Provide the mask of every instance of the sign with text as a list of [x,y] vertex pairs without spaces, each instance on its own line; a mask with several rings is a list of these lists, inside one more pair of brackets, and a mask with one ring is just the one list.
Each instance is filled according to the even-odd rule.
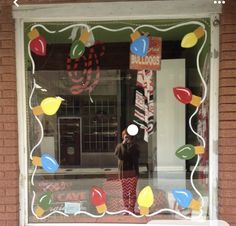
[[162,42],[161,38],[157,37],[149,37],[149,47],[147,55],[144,57],[142,57],[132,53],[130,53],[130,69],[141,70],[160,70],[161,68],[161,56],[162,46]]

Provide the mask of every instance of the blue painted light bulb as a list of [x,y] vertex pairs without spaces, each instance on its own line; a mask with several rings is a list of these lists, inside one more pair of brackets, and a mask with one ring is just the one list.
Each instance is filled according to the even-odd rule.
[[186,208],[190,208],[194,210],[199,210],[201,207],[201,203],[197,200],[193,199],[193,195],[192,194],[189,190],[185,189],[176,189],[172,191],[172,192],[179,206],[185,209]]
[[132,53],[142,57],[146,56],[148,52],[149,46],[149,38],[147,36],[143,35],[139,37],[133,41],[130,47],[130,50]]
[[47,154],[43,154],[41,157],[41,161],[43,169],[49,173],[54,173],[58,170],[59,166],[59,165],[55,159],[51,155]]

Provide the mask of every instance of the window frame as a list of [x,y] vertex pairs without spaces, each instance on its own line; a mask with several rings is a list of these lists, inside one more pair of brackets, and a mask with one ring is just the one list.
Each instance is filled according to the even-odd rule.
[[[214,220],[218,219],[218,194],[217,190],[218,184],[218,118],[219,70],[219,14],[222,8],[211,0],[178,0],[171,0],[169,1],[146,1],[144,6],[143,1],[119,2],[74,3],[72,4],[55,4],[27,5],[18,7],[13,7],[13,16],[15,20],[15,24],[16,30],[15,34],[16,48],[16,63],[17,85],[18,132],[19,162],[19,187],[20,209],[20,226],[29,226],[38,225],[38,223],[28,223],[28,208],[31,208],[28,204],[27,155],[27,141],[26,106],[28,105],[26,97],[25,79],[24,46],[24,22],[52,22],[75,21],[111,21],[143,19],[171,19],[188,18],[192,19],[201,18],[210,18],[211,26],[211,41],[210,78],[210,87],[209,94],[210,98],[209,115],[209,207],[209,219]],[[43,223],[39,225],[65,225],[73,225],[72,223],[52,224]],[[176,8],[182,9],[176,11]],[[90,223],[83,225],[90,225]]]

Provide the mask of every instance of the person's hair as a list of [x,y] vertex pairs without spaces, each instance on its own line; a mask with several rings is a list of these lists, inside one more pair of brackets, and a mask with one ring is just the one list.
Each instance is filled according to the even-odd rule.
[[130,136],[129,135],[127,131],[127,129],[124,129],[122,132],[122,139],[124,139],[124,136],[126,135]]

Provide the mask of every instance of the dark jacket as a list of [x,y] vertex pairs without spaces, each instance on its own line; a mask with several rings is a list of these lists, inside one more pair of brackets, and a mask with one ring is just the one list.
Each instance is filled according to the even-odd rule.
[[118,165],[119,177],[120,179],[130,177],[139,176],[139,150],[138,145],[134,143],[131,143],[125,144],[122,143],[117,145],[115,150],[115,154],[118,158]]

